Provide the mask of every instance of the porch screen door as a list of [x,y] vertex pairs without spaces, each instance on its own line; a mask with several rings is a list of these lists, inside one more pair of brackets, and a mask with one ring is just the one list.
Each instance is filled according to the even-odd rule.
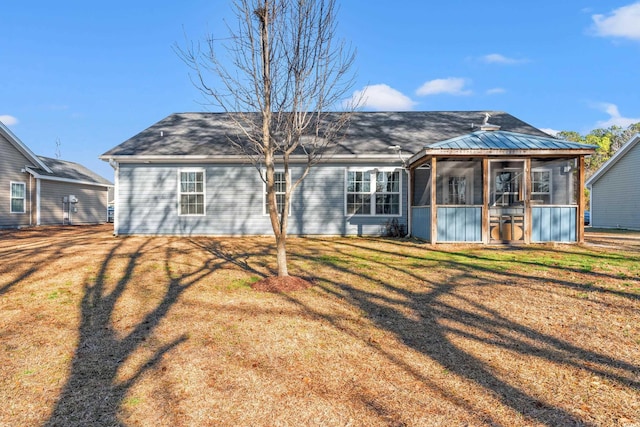
[[524,161],[490,161],[490,191],[489,226],[491,243],[524,241],[525,219],[525,213],[524,192],[525,188]]

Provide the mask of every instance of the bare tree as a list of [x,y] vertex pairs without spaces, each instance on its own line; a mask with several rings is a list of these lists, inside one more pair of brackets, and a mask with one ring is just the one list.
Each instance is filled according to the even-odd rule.
[[[239,130],[239,136],[228,141],[249,158],[265,183],[268,211],[276,242],[278,276],[288,276],[286,243],[288,216],[293,192],[310,171],[336,144],[356,105],[342,106],[343,113],[333,113],[353,84],[352,66],[355,56],[355,51],[336,38],[336,0],[234,0],[232,4],[237,26],[228,26],[230,37],[221,42],[210,35],[202,42],[191,42],[184,48],[178,47],[177,52],[193,71],[192,80],[210,102],[227,112]],[[292,177],[292,164],[302,164],[301,172]]]

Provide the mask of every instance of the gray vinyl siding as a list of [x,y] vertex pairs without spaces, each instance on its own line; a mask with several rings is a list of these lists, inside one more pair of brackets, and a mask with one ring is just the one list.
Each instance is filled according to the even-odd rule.
[[[264,212],[264,186],[256,169],[249,165],[189,165],[119,164],[116,201],[117,234],[227,235],[271,235],[272,231],[268,215]],[[407,174],[401,170],[401,190],[402,216],[345,216],[345,165],[323,164],[315,167],[295,191],[292,202],[288,231],[292,235],[379,235],[384,233],[385,225],[395,217],[406,230],[407,206]],[[205,215],[183,216],[178,214],[178,170],[199,169],[205,170]],[[371,167],[381,167],[398,166],[394,164],[366,164]],[[294,178],[301,172],[301,168],[293,166],[292,171]]]
[[616,162],[611,168],[592,184],[591,199],[591,223],[592,227],[615,228],[640,229],[640,181],[640,143],[637,143]]
[[107,188],[103,187],[54,181],[41,180],[40,195],[40,225],[47,225],[62,224],[65,218],[63,208],[63,197],[71,195],[77,196],[78,202],[75,206],[77,212],[71,212],[71,224],[94,224],[105,223],[107,219]]
[[[21,227],[30,225],[31,209],[30,200],[31,196],[29,178],[29,174],[20,171],[24,167],[31,164],[28,159],[21,154],[14,146],[0,134],[0,228],[8,228]],[[17,182],[24,183],[26,191],[25,206],[26,213],[11,213],[10,204],[10,196],[11,182]]]

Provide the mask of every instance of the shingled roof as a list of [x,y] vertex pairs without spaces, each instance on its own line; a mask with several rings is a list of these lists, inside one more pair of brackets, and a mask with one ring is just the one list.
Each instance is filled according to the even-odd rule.
[[80,164],[74,162],[40,156],[37,156],[39,160],[43,162],[52,172],[39,168],[29,168],[29,170],[39,178],[55,180],[63,180],[102,186],[113,186],[111,182],[88,169]]
[[[379,155],[389,155],[389,146],[398,145],[405,152],[415,154],[426,146],[470,133],[478,129],[485,116],[486,111],[445,111],[441,112],[357,112],[351,118],[349,126],[341,140],[334,155],[356,156]],[[169,116],[146,129],[100,156],[103,160],[114,159],[132,159],[149,157],[170,159],[177,157],[209,157],[230,156],[239,154],[236,148],[229,144],[229,138],[238,138],[238,131],[229,113],[178,113]],[[490,111],[491,123],[500,127],[501,130],[549,138],[549,135],[505,112]]]

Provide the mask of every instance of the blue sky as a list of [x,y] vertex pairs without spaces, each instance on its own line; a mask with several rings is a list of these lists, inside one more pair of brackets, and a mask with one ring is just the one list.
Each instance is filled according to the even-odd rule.
[[[366,89],[364,110],[504,110],[541,129],[586,132],[594,128],[640,122],[640,1],[547,1],[525,2],[488,0],[435,2],[420,0],[388,2],[364,0],[341,0],[338,33],[357,49],[355,93]],[[55,157],[57,140],[63,159],[79,162],[112,180],[113,170],[97,156],[172,113],[211,110],[201,104],[200,94],[190,83],[187,67],[172,50],[173,44],[185,45],[185,38],[197,40],[208,34],[225,35],[224,19],[229,17],[229,0],[187,0],[183,2],[160,2],[148,0],[114,0],[107,2],[25,0],[3,4],[0,31],[0,119],[36,154]]]

